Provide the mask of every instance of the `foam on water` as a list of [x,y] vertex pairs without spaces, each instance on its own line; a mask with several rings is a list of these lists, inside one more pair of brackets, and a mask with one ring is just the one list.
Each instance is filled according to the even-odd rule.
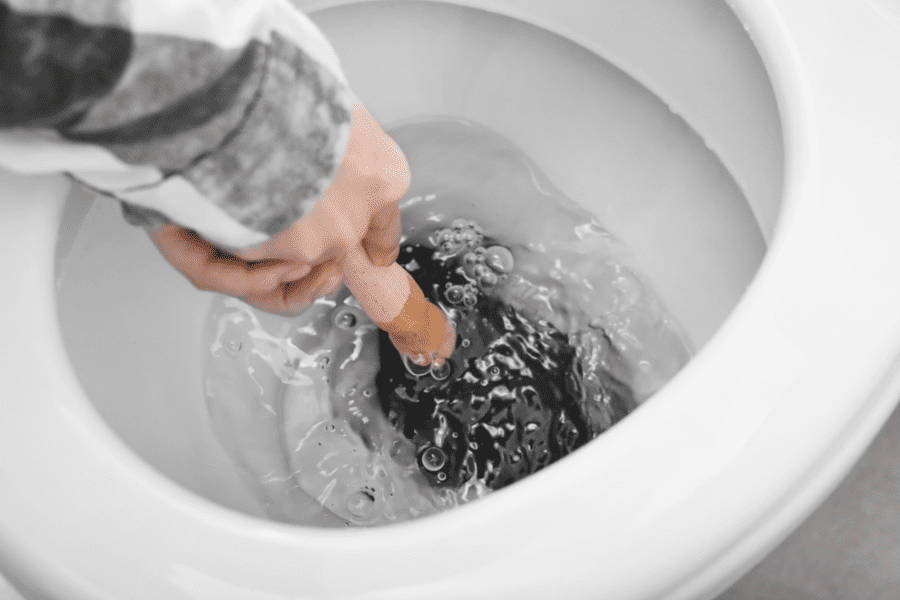
[[[417,280],[430,282],[422,289],[457,322],[459,336],[455,355],[443,369],[421,368],[399,358],[345,288],[294,319],[266,314],[225,296],[214,301],[207,323],[204,387],[214,429],[235,464],[273,519],[313,525],[376,525],[427,515],[479,497],[545,466],[605,430],[668,381],[689,360],[690,344],[629,258],[627,251],[584,210],[561,193],[528,158],[501,137],[477,125],[453,119],[435,118],[406,123],[390,131],[409,158],[414,181],[403,203],[404,235],[401,262]],[[547,459],[523,449],[542,445],[542,435],[559,420]],[[532,372],[543,367],[560,379],[557,385]],[[478,444],[494,444],[494,459],[480,453]],[[539,399],[526,411],[524,397]]]

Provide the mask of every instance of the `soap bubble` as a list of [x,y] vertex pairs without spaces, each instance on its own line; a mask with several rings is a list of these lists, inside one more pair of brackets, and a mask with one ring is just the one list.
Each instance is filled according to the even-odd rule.
[[443,468],[446,463],[447,458],[445,453],[440,448],[432,446],[424,451],[421,458],[423,468],[431,472],[436,472]]
[[335,325],[342,329],[350,329],[356,326],[357,320],[356,316],[351,310],[342,310],[335,315],[334,321]]
[[486,249],[485,256],[485,263],[496,272],[500,274],[505,274],[510,272],[514,266],[514,259],[510,250],[502,246],[492,246]]
[[436,380],[441,381],[447,379],[451,373],[452,367],[449,360],[445,360],[444,363],[439,366],[431,366],[431,376]]
[[491,287],[497,284],[499,280],[496,274],[492,273],[487,273],[479,278],[479,283],[484,287]]
[[423,377],[431,372],[431,365],[419,365],[413,362],[407,355],[403,355],[403,364],[408,372],[415,377]]
[[347,499],[346,506],[349,513],[356,518],[364,519],[371,516],[375,507],[375,499],[373,494],[368,490],[360,490],[350,495]]
[[230,339],[225,342],[224,346],[227,352],[232,355],[236,355],[239,354],[242,348],[242,342],[238,339]]
[[445,293],[445,297],[449,303],[456,305],[460,303],[464,300],[465,295],[465,291],[463,287],[458,285],[454,285],[447,289]]

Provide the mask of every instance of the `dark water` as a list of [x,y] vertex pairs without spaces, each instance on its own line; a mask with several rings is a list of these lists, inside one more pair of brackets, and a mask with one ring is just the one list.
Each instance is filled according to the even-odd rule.
[[[547,321],[529,318],[491,293],[505,273],[483,268],[483,277],[477,277],[478,258],[509,252],[486,237],[479,246],[447,255],[432,243],[405,245],[397,261],[408,269],[430,301],[443,307],[455,322],[458,334],[456,350],[442,369],[422,369],[400,357],[385,333],[380,333],[380,369],[376,381],[383,409],[393,425],[415,444],[419,467],[431,485],[455,487],[475,477],[491,489],[502,488],[570,453],[618,421],[637,405],[629,386],[601,368],[593,369],[596,385],[585,385],[585,367],[579,349],[570,344],[568,337]],[[594,333],[608,344],[610,340],[600,332]]]

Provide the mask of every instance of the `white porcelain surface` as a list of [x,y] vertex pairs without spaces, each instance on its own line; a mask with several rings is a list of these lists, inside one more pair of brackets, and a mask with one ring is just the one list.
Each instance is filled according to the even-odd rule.
[[[637,262],[698,348],[703,346],[732,311],[759,267],[766,248],[750,209],[728,172],[686,123],[671,114],[666,104],[619,70],[562,38],[512,19],[466,8],[432,3],[368,4],[316,12],[316,19],[344,59],[344,67],[358,95],[384,124],[422,114],[455,115],[497,128],[553,172],[552,181],[570,187],[570,194],[635,251]],[[117,204],[79,190],[67,201],[61,220],[64,230],[57,244],[57,303],[64,344],[83,389],[106,423],[141,458],[174,481],[212,501],[256,516],[262,512],[213,436],[206,409],[201,374],[202,324],[211,296],[198,292],[163,260],[143,232],[124,223]],[[724,7],[717,16],[736,38],[737,64],[723,74],[739,80],[737,73],[762,66],[737,19]],[[771,87],[759,88],[743,113],[724,101],[725,110],[779,128]],[[781,156],[780,141],[755,149],[771,161]],[[420,177],[415,156],[411,157],[415,177]],[[780,168],[769,177],[780,182]]]
[[[56,233],[67,189],[60,179],[26,179],[0,173],[0,246],[8,258],[0,264],[0,328],[5,342],[0,351],[0,563],[7,574],[38,597],[92,600],[111,598],[209,599],[366,598],[701,598],[719,591],[778,542],[837,484],[884,421],[900,391],[897,361],[900,339],[900,278],[892,277],[900,260],[900,237],[894,233],[900,212],[900,146],[900,82],[892,76],[900,59],[900,34],[874,3],[821,0],[813,10],[805,0],[742,1],[733,3],[759,46],[778,100],[785,137],[785,192],[767,259],[739,306],[699,356],[651,402],[584,449],[509,489],[468,506],[415,523],[368,531],[317,531],[267,523],[198,497],[137,458],[109,428],[86,399],[65,354],[57,320],[53,279]],[[635,2],[583,2],[576,7],[601,11],[593,15],[559,10],[559,4],[524,0],[494,4],[505,12],[565,34],[590,48],[604,9],[627,11]],[[698,100],[683,96],[685,120],[711,140],[731,172],[741,174],[740,139],[716,134],[716,121]],[[761,200],[766,182],[748,175],[742,184],[763,225],[778,212]],[[666,86],[635,63],[627,70],[665,99]],[[659,56],[677,53],[657,47]]]

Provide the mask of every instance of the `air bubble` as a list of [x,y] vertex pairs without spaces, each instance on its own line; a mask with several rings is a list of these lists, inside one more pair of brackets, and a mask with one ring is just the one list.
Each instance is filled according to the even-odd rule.
[[496,274],[492,273],[488,273],[480,278],[479,283],[484,287],[491,287],[497,284],[499,280]]
[[463,299],[463,304],[467,307],[472,308],[477,302],[477,297],[473,294],[466,294]]
[[317,363],[318,366],[323,369],[327,367],[330,363],[330,358],[327,356],[323,356],[318,358]]
[[502,246],[493,246],[486,249],[485,256],[485,260],[486,264],[499,274],[503,274],[511,272],[514,266],[514,259],[510,250]]
[[242,346],[242,341],[235,339],[231,339],[226,342],[224,346],[227,352],[232,355],[236,355],[241,352]]
[[467,339],[463,339],[461,342],[461,346],[464,348],[468,348],[471,344],[471,340]]
[[458,285],[453,285],[445,292],[445,296],[448,302],[452,304],[456,305],[463,301],[465,296],[465,292],[463,287]]
[[360,490],[350,495],[347,499],[346,507],[349,513],[356,518],[364,519],[370,517],[373,513],[375,506],[375,500],[373,495],[367,490]]
[[443,468],[446,463],[446,454],[439,448],[432,446],[424,451],[421,458],[423,467],[428,471],[435,472]]
[[441,472],[437,474],[437,479],[442,482],[442,481],[446,480],[447,476],[446,473]]
[[352,311],[344,310],[337,313],[334,319],[335,325],[342,329],[350,329],[356,326],[357,322],[357,317]]
[[449,361],[445,361],[442,365],[438,366],[431,366],[431,376],[436,380],[440,381],[444,380],[448,378],[452,370],[452,366]]
[[431,372],[431,365],[416,365],[407,355],[403,355],[403,363],[409,373],[415,377],[423,377]]
[[369,398],[372,397],[373,393],[371,389],[365,389],[362,393],[363,397]]

